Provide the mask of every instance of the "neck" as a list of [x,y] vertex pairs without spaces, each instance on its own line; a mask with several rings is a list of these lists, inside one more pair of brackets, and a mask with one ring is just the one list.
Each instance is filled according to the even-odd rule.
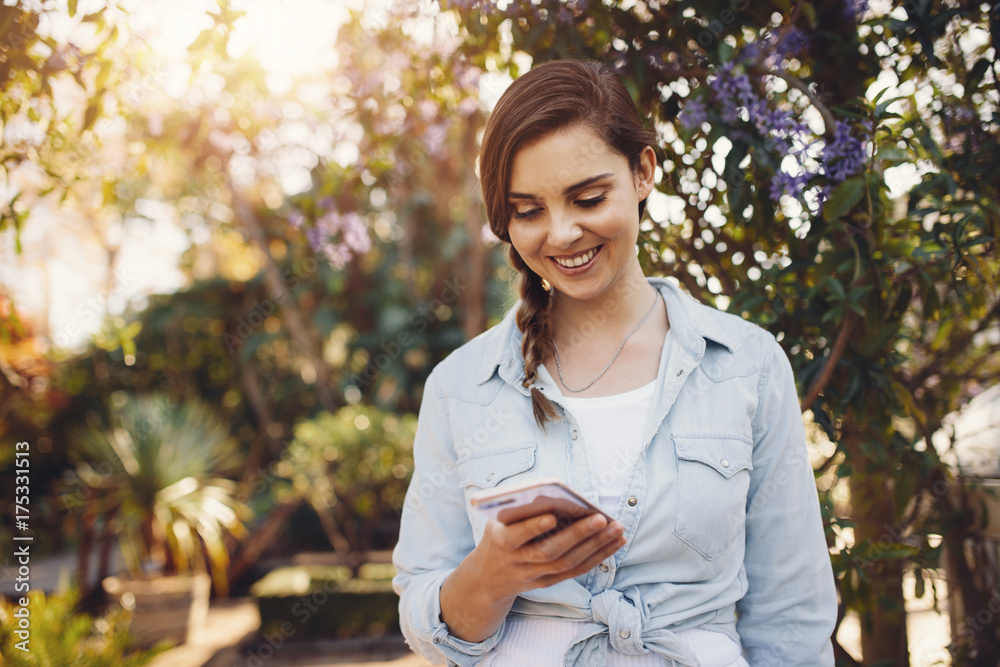
[[584,339],[593,342],[602,342],[608,339],[619,339],[634,327],[649,311],[657,290],[648,283],[640,270],[634,274],[617,281],[612,288],[600,296],[589,300],[574,299],[557,292],[554,297],[552,313],[553,332],[556,343],[561,347],[571,348],[580,346]]

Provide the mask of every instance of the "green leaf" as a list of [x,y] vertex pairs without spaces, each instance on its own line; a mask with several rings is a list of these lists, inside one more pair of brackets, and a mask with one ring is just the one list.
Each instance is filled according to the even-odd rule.
[[846,290],[840,281],[835,276],[831,276],[827,279],[827,283],[831,291],[839,302],[846,298]]
[[847,214],[862,199],[865,183],[864,179],[860,177],[854,177],[842,183],[835,188],[823,208],[823,219],[829,222],[836,220]]
[[991,63],[987,58],[980,58],[975,64],[969,73],[966,81],[965,90],[970,94],[978,87]]
[[[904,96],[899,96],[886,100],[880,103],[875,107],[874,116],[877,121],[887,117],[886,112],[888,106],[897,101],[906,97]],[[894,117],[899,117],[898,114],[893,114]]]
[[77,10],[77,4],[78,4],[77,0],[69,0],[68,4],[68,8],[70,17],[75,17]]
[[875,159],[895,163],[899,163],[909,161],[909,155],[905,150],[893,145],[883,145],[876,151]]
[[83,124],[81,132],[88,130],[95,122],[100,112],[100,104],[99,100],[95,99],[88,106],[85,112]]
[[95,22],[99,21],[102,17],[107,8],[105,7],[96,12],[86,15],[80,20],[83,22]]

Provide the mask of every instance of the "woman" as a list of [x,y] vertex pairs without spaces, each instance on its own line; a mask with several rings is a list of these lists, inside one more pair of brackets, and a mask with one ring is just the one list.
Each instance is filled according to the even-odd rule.
[[[461,665],[702,665],[833,665],[830,637],[836,617],[835,588],[790,365],[773,336],[735,316],[698,304],[667,280],[644,277],[636,253],[640,217],[655,180],[654,142],[624,86],[601,63],[556,61],[539,65],[517,79],[501,97],[486,126],[480,157],[481,184],[491,230],[509,245],[509,260],[519,272],[521,299],[501,323],[455,351],[432,371],[425,388],[414,449],[415,471],[408,491],[394,560],[402,630],[412,648],[433,661]],[[469,506],[470,495],[502,483],[555,474],[616,518],[592,517],[535,542],[555,525],[555,517],[543,515],[505,526]]]

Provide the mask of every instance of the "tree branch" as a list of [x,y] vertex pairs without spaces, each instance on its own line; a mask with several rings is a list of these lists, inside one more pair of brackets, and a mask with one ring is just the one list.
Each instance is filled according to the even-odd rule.
[[936,355],[930,363],[922,369],[908,378],[907,385],[913,388],[921,386],[928,377],[936,373],[947,363],[960,353],[966,351],[973,338],[984,331],[992,320],[1000,316],[1000,300],[998,300],[993,307],[979,322],[977,327],[967,332],[960,338],[954,340],[945,351]]
[[808,86],[803,81],[788,73],[777,69],[767,69],[765,68],[761,70],[767,74],[780,78],[786,82],[790,86],[795,88],[804,94],[821,115],[824,121],[827,135],[833,135],[836,128],[836,119],[830,110]]
[[242,222],[250,236],[260,249],[265,259],[265,282],[273,294],[280,295],[280,314],[283,322],[302,355],[306,357],[316,374],[315,387],[320,403],[326,411],[333,413],[338,409],[331,390],[331,383],[328,368],[309,332],[293,298],[287,286],[282,279],[279,268],[270,254],[268,242],[259,220],[251,208],[237,191],[231,179],[227,179],[231,194],[234,212],[238,220]]
[[804,412],[809,409],[829,382],[836,366],[842,356],[858,315],[853,310],[848,310],[832,350],[820,375],[814,383],[801,404],[801,411]]

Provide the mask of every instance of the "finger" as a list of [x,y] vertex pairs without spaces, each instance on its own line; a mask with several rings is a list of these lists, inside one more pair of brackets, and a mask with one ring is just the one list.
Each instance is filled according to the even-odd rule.
[[[584,541],[608,527],[607,520],[603,515],[596,514],[584,519],[578,520],[551,536],[539,541],[526,545],[528,551],[525,555],[527,560],[538,562],[550,561],[563,555]],[[621,526],[616,522],[612,522],[616,525]]]
[[[570,566],[555,572],[544,574],[538,577],[536,584],[540,587],[546,587],[562,581],[580,576],[587,573],[606,559],[611,556],[626,544],[626,538],[621,535],[613,538],[574,566]],[[553,565],[560,565],[559,560]]]
[[524,559],[537,563],[547,563],[559,569],[566,569],[576,565],[606,544],[623,534],[624,527],[617,522],[597,528],[602,522],[593,521],[589,529],[593,531],[584,535],[582,539],[577,540],[573,534],[567,535],[560,534],[536,543],[526,546]]
[[551,514],[543,514],[517,522],[505,525],[501,524],[504,528],[503,533],[504,544],[511,550],[523,547],[534,540],[557,527],[557,518]]

